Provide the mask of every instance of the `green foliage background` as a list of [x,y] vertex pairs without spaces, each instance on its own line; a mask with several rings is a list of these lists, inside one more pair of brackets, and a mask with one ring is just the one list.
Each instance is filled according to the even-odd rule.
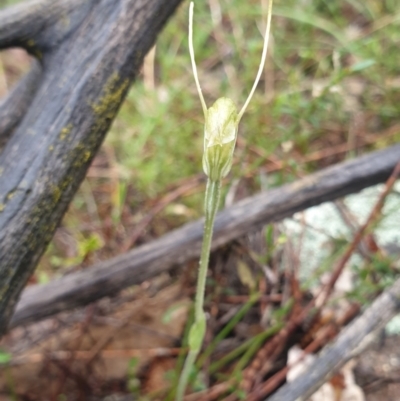
[[[234,165],[225,187],[228,191],[233,183],[238,184],[238,197],[243,196],[287,182],[332,163],[354,156],[357,152],[333,151],[340,145],[361,144],[364,151],[385,147],[400,139],[400,130],[395,129],[390,136],[386,131],[400,122],[400,65],[398,51],[400,40],[400,4],[395,0],[342,0],[333,2],[328,0],[276,0],[274,8],[271,44],[264,77],[241,123]],[[44,271],[81,262],[88,263],[119,253],[121,243],[164,196],[202,173],[203,115],[195,87],[190,64],[187,40],[188,22],[188,1],[183,3],[157,40],[155,59],[133,85],[92,169],[72,204],[59,234],[41,263],[41,281],[47,280]],[[208,105],[221,96],[229,96],[241,107],[252,85],[260,59],[267,1],[211,0],[195,2],[194,41],[201,84]],[[202,183],[188,191],[159,209],[139,237],[139,243],[158,236],[173,228],[202,215]],[[13,0],[1,0],[0,6],[11,4]],[[363,140],[368,135],[375,135],[376,140]]]

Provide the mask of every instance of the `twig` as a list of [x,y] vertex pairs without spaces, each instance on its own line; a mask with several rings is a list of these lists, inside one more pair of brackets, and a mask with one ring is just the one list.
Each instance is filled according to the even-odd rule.
[[342,331],[333,345],[325,349],[305,373],[297,378],[292,382],[285,385],[267,400],[270,401],[285,401],[306,400],[342,366],[349,360],[365,350],[373,341],[376,335],[381,329],[400,309],[400,279],[398,279],[393,286],[380,295],[366,311],[359,317],[351,323]]
[[377,218],[384,204],[385,199],[392,189],[400,172],[400,161],[394,169],[391,175],[385,184],[385,188],[369,215],[366,221],[357,231],[351,243],[350,243],[341,259],[337,265],[329,281],[318,298],[317,303],[320,309],[324,305],[332,292],[335,284],[353,253],[359,244],[367,230]]
[[278,388],[280,384],[284,381],[289,370],[295,365],[301,362],[306,354],[314,353],[318,350],[325,344],[333,339],[337,334],[340,329],[340,326],[346,324],[355,317],[359,310],[359,305],[351,305],[344,315],[336,323],[332,323],[327,326],[322,328],[321,332],[317,333],[316,337],[304,350],[303,356],[294,364],[283,368],[264,383],[256,387],[246,399],[246,401],[259,401],[270,394]]
[[166,206],[194,188],[198,186],[200,181],[202,181],[197,176],[195,180],[191,180],[166,195],[160,199],[158,203],[148,212],[146,216],[142,218],[139,222],[135,224],[135,228],[132,232],[128,234],[128,237],[121,247],[121,252],[125,252],[132,248],[135,243],[145,229],[147,227],[157,214],[161,212]]
[[[106,296],[112,295],[125,288],[134,284],[138,284],[179,264],[198,257],[200,253],[200,244],[202,233],[202,220],[187,225],[150,243],[102,263],[68,275],[45,285],[31,286],[24,291],[11,324],[13,326],[41,319],[61,311],[84,305]],[[223,211],[218,214],[214,233],[213,249],[273,221],[278,221],[310,206],[336,199],[387,179],[400,158],[400,145],[396,145],[388,149],[370,154],[323,170],[295,182],[246,199]]]

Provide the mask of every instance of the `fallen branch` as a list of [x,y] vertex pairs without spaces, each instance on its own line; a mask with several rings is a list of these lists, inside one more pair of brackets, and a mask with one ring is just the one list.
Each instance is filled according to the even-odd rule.
[[377,334],[389,321],[394,316],[400,311],[400,279],[398,279],[392,287],[381,294],[365,312],[351,324],[344,329],[332,346],[326,348],[305,373],[298,377],[292,382],[285,385],[273,395],[266,400],[270,401],[297,401],[306,400],[338,371],[345,363],[365,350],[374,340]]
[[[199,256],[202,234],[202,220],[186,225],[158,239],[119,256],[82,271],[76,272],[45,285],[30,286],[24,291],[11,322],[11,327],[48,317],[58,312],[85,305],[102,297],[112,295],[124,288],[144,281],[177,265]],[[267,223],[280,220],[297,212],[326,201],[330,201],[358,191],[364,188],[384,181],[389,177],[400,158],[400,144],[390,148],[330,167],[297,181],[244,200],[218,214],[215,227],[213,249],[262,226]]]
[[0,124],[0,139],[7,140],[0,157],[0,337],[6,330],[15,305],[21,292],[52,236],[102,142],[147,52],[153,45],[158,34],[181,0],[33,0],[0,11],[0,48],[21,46],[40,62],[41,68],[35,64],[34,69],[9,96],[1,106],[0,115],[8,115],[8,110],[16,110],[9,120]]
[[380,195],[378,200],[365,222],[356,232],[352,241],[348,246],[344,254],[340,259],[339,263],[335,267],[329,281],[318,298],[320,299],[315,302],[321,310],[332,293],[336,283],[354,252],[357,246],[362,240],[368,228],[371,228],[372,224],[380,214],[387,196],[392,190],[395,183],[400,173],[400,163],[399,161],[386,183],[384,191]]

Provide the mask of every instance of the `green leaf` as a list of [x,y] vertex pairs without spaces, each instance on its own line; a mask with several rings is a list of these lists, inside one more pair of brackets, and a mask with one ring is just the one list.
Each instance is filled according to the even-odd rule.
[[368,68],[376,64],[376,61],[373,59],[367,59],[356,63],[349,68],[351,72],[358,72]]
[[242,284],[248,287],[250,291],[255,290],[256,286],[256,282],[250,269],[248,265],[244,262],[239,260],[238,263],[237,269],[240,280]]

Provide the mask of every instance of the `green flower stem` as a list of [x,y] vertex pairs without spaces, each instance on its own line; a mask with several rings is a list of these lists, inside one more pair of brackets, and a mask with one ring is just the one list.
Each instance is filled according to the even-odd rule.
[[186,358],[179,380],[176,396],[176,401],[182,401],[183,399],[186,388],[192,368],[199,352],[197,351],[190,350]]
[[205,221],[203,238],[196,292],[194,322],[189,333],[189,351],[179,381],[176,397],[176,401],[182,401],[186,389],[190,374],[201,348],[205,334],[206,322],[204,311],[204,301],[206,281],[212,239],[213,229],[215,218],[218,208],[221,190],[221,180],[215,180],[208,179],[205,197]]
[[204,210],[205,208],[205,221],[203,238],[197,286],[195,302],[195,322],[204,314],[203,310],[205,290],[206,280],[210,254],[213,230],[215,217],[217,212],[220,199],[221,187],[221,180],[212,181],[208,179],[206,188]]

